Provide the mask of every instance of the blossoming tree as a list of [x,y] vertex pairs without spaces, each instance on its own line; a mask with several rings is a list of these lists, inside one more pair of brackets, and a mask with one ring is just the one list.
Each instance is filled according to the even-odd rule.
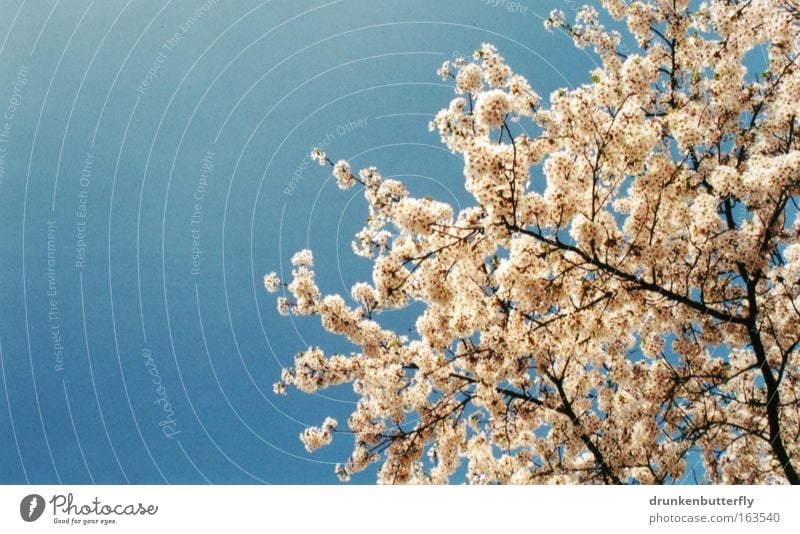
[[[454,81],[456,98],[430,122],[446,146],[463,157],[465,186],[476,202],[457,213],[449,204],[412,196],[400,181],[383,177],[374,166],[355,172],[346,161],[334,162],[318,149],[311,155],[322,164],[330,164],[339,187],[362,186],[370,214],[352,247],[373,262],[372,281],[355,284],[350,298],[322,294],[315,281],[310,251],[294,255],[292,277],[284,283],[273,272],[264,278],[267,290],[286,292],[277,302],[283,314],[318,315],[325,329],[345,337],[359,349],[351,354],[327,354],[315,346],[299,354],[274,387],[281,394],[292,386],[306,393],[349,382],[360,399],[345,428],[330,418],[300,436],[309,451],[329,443],[338,432],[355,436],[353,454],[336,469],[342,480],[378,461],[382,483],[445,483],[457,475],[472,483],[672,483],[691,475],[695,462],[706,481],[725,483],[800,483],[800,369],[797,352],[800,341],[800,225],[796,202],[800,186],[800,68],[800,9],[790,0],[711,0],[698,6],[685,0],[601,1],[612,17],[625,22],[639,46],[638,53],[622,52],[620,33],[604,28],[594,7],[581,8],[572,22],[554,11],[545,25],[566,31],[579,47],[593,47],[602,62],[584,86],[556,91],[545,104],[522,76],[514,73],[492,45],[484,44],[471,59],[445,63],[439,74]],[[380,311],[405,307],[412,302],[425,303],[411,336],[399,335],[378,323]],[[769,58],[766,72],[748,72],[745,54],[761,45]],[[539,185],[530,172],[538,166],[543,177]]]

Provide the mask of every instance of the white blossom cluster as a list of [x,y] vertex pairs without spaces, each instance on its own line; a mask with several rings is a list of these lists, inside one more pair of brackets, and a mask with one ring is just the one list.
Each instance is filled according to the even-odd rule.
[[327,417],[324,421],[321,427],[307,427],[300,436],[301,441],[303,442],[307,451],[312,452],[321,447],[331,443],[333,433],[338,423],[334,418]]
[[355,178],[351,172],[351,168],[348,162],[344,160],[340,160],[334,164],[333,170],[333,174],[337,182],[338,188],[345,190],[351,188],[355,183]]
[[[313,159],[331,164],[339,188],[361,184],[370,214],[352,249],[372,262],[372,279],[354,285],[349,296],[324,295],[317,285],[309,250],[292,257],[292,277],[284,283],[273,273],[263,278],[267,291],[285,291],[277,300],[281,314],[318,315],[324,328],[358,347],[352,354],[327,354],[316,346],[299,353],[274,387],[279,394],[292,387],[308,393],[339,384],[351,384],[359,399],[346,424],[355,438],[352,455],[335,470],[342,481],[379,461],[381,483],[445,483],[464,471],[468,483],[675,483],[692,476],[691,451],[700,451],[706,481],[725,483],[800,483],[800,364],[800,218],[796,215],[800,182],[800,8],[789,0],[710,0],[696,5],[685,0],[601,1],[612,17],[623,21],[641,49],[620,51],[621,34],[605,29],[595,8],[581,8],[572,21],[555,11],[545,24],[570,34],[577,46],[594,50],[602,62],[586,84],[541,98],[524,77],[513,72],[493,45],[484,44],[472,58],[444,63],[438,74],[455,83],[455,98],[429,124],[449,149],[463,157],[465,186],[475,204],[459,209],[433,199],[415,197],[404,185],[371,167],[354,172],[345,160],[332,164],[323,153]],[[379,313],[420,303],[418,316],[407,337],[380,325]],[[301,438],[309,451],[331,442],[335,421],[305,430]],[[750,73],[744,57],[760,45],[765,51],[768,70]]]
[[312,160],[317,162],[321,166],[325,166],[327,159],[327,155],[322,149],[318,148],[313,148],[310,156]]

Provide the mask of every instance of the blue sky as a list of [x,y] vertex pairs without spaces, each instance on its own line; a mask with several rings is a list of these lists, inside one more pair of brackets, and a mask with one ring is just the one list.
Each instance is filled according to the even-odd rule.
[[[443,61],[491,42],[545,96],[558,87],[587,82],[593,59],[562,36],[545,32],[541,21],[554,7],[569,12],[576,3],[558,1],[512,2],[462,1],[275,0],[271,1],[68,1],[3,0],[0,21],[0,106],[5,114],[0,190],[0,259],[1,350],[0,383],[0,483],[334,483],[333,462],[345,460],[352,444],[346,436],[311,456],[297,439],[305,424],[319,424],[327,414],[345,421],[355,398],[346,386],[313,397],[294,392],[283,398],[272,394],[272,385],[296,352],[312,345],[350,351],[341,341],[323,333],[315,321],[282,319],[260,283],[264,272],[286,269],[290,255],[300,247],[314,250],[319,280],[324,292],[347,292],[353,283],[368,276],[369,264],[350,253],[350,240],[366,214],[358,191],[339,192],[327,169],[302,163],[310,148],[326,139],[331,157],[350,159],[354,167],[376,164],[387,175],[404,178],[411,190],[462,205],[467,201],[459,162],[426,127],[431,115],[449,103],[454,91],[434,73]],[[412,310],[381,318],[394,326],[409,324]],[[365,473],[355,483],[372,483],[375,473]]]

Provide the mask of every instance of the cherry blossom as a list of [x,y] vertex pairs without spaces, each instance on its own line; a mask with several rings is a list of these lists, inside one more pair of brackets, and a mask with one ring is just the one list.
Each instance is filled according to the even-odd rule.
[[[418,198],[400,182],[370,166],[355,173],[344,159],[335,164],[320,152],[313,159],[331,165],[339,188],[362,187],[369,214],[353,243],[354,252],[372,262],[372,279],[356,283],[348,296],[324,294],[317,284],[310,250],[293,256],[291,278],[284,283],[272,272],[263,279],[267,291],[282,291],[277,304],[282,315],[317,316],[325,329],[348,340],[352,353],[328,353],[316,346],[300,352],[275,385],[275,393],[312,392],[349,383],[359,400],[337,439],[354,439],[352,454],[335,467],[336,476],[345,481],[377,461],[380,483],[678,483],[696,476],[713,483],[800,483],[800,362],[800,222],[797,199],[800,189],[800,67],[800,8],[788,0],[633,1],[603,0],[602,4],[640,47],[635,52],[621,48],[622,34],[605,27],[595,7],[580,8],[571,21],[561,11],[550,14],[545,27],[567,33],[578,47],[596,52],[600,63],[584,84],[541,98],[523,76],[512,71],[494,45],[483,44],[472,58],[445,62],[438,74],[454,83],[455,97],[430,123],[446,147],[464,159],[463,184],[475,202],[458,209],[432,198]],[[381,325],[381,312],[413,305],[419,316],[402,334]],[[309,451],[328,444],[341,429],[330,419],[300,436]],[[761,46],[768,68],[756,73],[746,56]]]
[[324,166],[327,161],[327,155],[322,149],[318,148],[313,148],[310,156],[312,160],[317,162],[320,166]]
[[271,272],[264,276],[264,285],[266,290],[270,293],[274,293],[279,290],[280,284],[280,280],[276,272]]

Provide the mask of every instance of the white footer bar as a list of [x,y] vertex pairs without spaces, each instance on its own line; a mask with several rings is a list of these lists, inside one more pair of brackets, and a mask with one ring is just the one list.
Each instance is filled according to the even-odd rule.
[[421,534],[434,531],[527,533],[550,529],[595,532],[717,532],[721,533],[800,532],[800,488],[771,486],[592,487],[576,486],[480,487],[453,486],[439,487],[306,486],[31,486],[0,486],[0,532],[17,533],[49,531],[128,533],[186,532],[187,527],[202,532],[248,533],[329,532],[398,532],[413,529],[411,534]]

